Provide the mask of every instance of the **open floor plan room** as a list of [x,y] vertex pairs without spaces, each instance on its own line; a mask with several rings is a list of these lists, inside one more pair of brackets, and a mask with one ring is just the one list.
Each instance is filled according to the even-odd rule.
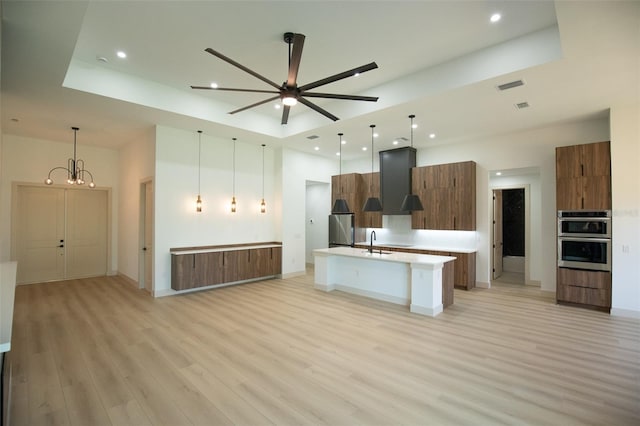
[[17,287],[12,351],[13,375],[11,415],[13,425],[60,424],[90,425],[335,424],[583,424],[636,425],[640,423],[640,322],[636,319],[616,317],[601,312],[556,305],[553,295],[522,285],[498,284],[491,289],[455,290],[455,303],[435,318],[412,314],[405,307],[336,291],[327,293],[313,289],[313,273],[295,278],[271,280],[154,300],[119,277],[105,277]]

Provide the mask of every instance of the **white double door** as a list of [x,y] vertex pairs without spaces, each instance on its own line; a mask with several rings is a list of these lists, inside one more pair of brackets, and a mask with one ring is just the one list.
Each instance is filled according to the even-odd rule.
[[17,282],[21,284],[105,275],[107,271],[108,194],[106,190],[90,189],[72,189],[30,186],[17,186],[17,202],[14,219],[14,232],[16,256],[18,263]]

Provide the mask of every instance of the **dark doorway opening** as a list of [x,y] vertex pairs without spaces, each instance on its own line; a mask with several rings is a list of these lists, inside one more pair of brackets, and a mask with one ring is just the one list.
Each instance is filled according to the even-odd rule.
[[506,189],[502,191],[503,195],[503,203],[502,208],[503,212],[503,256],[525,256],[525,195],[523,187],[518,189]]

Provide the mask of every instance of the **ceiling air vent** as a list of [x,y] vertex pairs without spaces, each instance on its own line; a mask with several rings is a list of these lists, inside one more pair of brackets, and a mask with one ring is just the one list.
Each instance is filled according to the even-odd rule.
[[319,136],[317,135],[310,135],[312,136],[307,136],[307,139],[312,140],[319,138]]
[[530,106],[528,102],[525,101],[525,102],[516,103],[515,106],[517,109],[521,109],[528,108]]
[[497,87],[498,90],[502,91],[510,89],[521,86],[525,85],[524,84],[523,80],[516,80],[511,82],[510,82],[499,85]]

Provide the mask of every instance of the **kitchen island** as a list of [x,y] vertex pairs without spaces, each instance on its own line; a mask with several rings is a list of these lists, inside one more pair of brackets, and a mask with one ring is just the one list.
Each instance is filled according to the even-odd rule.
[[442,312],[443,308],[453,303],[453,261],[457,258],[450,256],[441,256],[399,252],[387,252],[376,249],[371,253],[367,249],[347,247],[335,247],[314,250],[315,264],[315,288],[325,291],[340,290],[398,304],[409,305],[411,312],[431,316],[435,316]]

